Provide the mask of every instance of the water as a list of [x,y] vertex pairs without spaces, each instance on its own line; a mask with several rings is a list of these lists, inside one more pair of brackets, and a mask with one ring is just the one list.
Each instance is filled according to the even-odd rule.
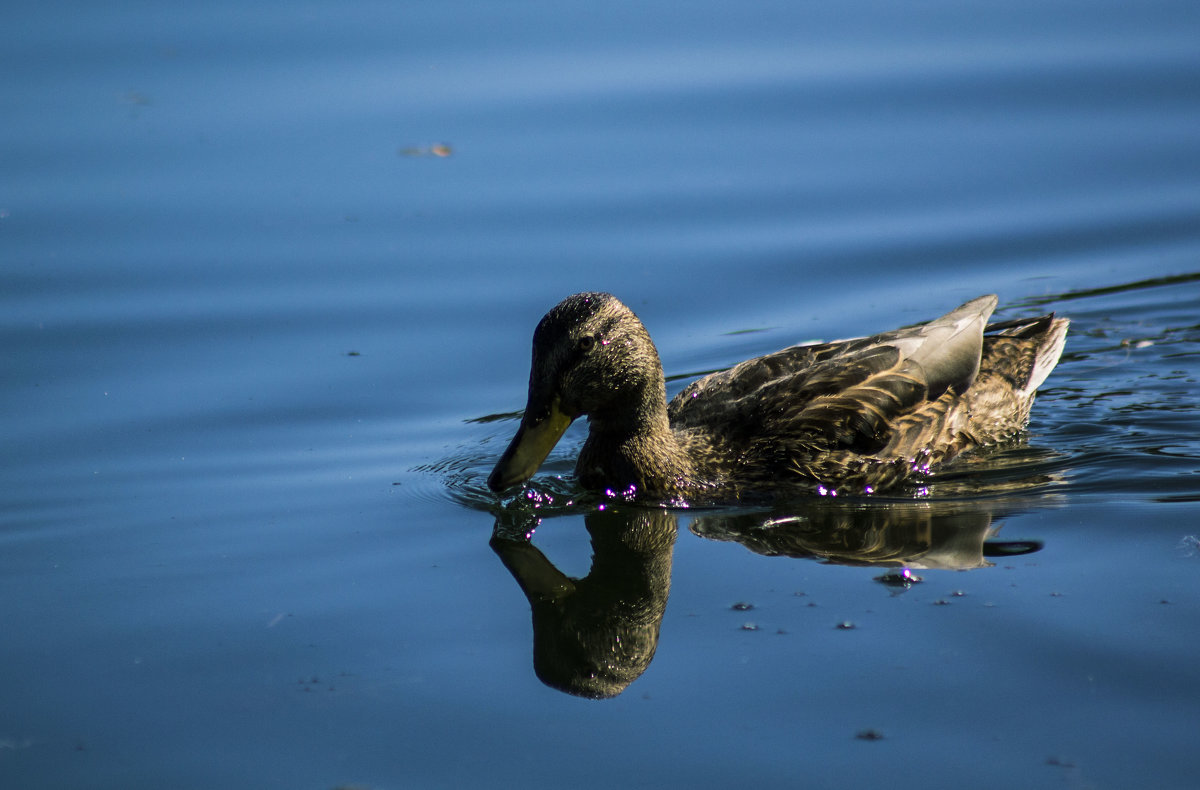
[[[860,2],[822,8],[786,3],[732,6],[505,4],[11,5],[0,33],[0,331],[3,473],[0,489],[0,780],[7,788],[222,787],[678,786],[853,787],[898,780],[930,787],[1195,787],[1200,776],[1193,740],[1199,714],[1200,534],[1200,317],[1200,13],[1188,2],[897,6]],[[983,292],[1000,293],[1003,318],[1055,310],[1073,321],[1067,353],[1038,400],[1026,440],[943,474],[919,502],[799,503],[785,511],[614,512],[601,519],[563,480],[583,435],[573,428],[536,484],[546,500],[531,545],[518,540],[532,514],[499,510],[482,485],[523,401],[532,326],[564,294],[612,290],[642,316],[678,389],[691,376],[802,340],[852,336],[929,318]],[[591,701],[546,686],[534,672],[531,608],[509,567],[553,587],[590,574],[593,601],[638,600],[659,636],[617,697]],[[880,583],[879,550],[904,559],[923,580],[906,589]]]

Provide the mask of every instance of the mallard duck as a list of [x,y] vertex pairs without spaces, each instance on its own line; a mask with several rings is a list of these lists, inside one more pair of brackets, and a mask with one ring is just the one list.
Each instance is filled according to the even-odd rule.
[[632,311],[609,293],[581,293],[566,298],[547,313],[535,329],[527,406],[517,433],[488,478],[489,488],[499,493],[532,477],[573,419],[587,415],[591,428],[577,460],[576,475],[581,486],[616,496],[680,504],[719,502],[805,489],[825,494],[868,494],[896,486],[969,449],[1010,438],[1026,425],[1035,392],[1059,361],[1069,321],[1050,315],[987,325],[998,298],[984,295],[928,323],[862,338],[793,346],[693,381],[668,403],[662,364],[648,332]]

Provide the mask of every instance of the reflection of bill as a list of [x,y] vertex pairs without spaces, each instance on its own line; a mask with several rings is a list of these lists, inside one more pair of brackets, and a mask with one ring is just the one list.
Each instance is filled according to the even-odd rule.
[[[592,567],[580,580],[564,575],[529,540],[529,530],[514,528],[511,511],[498,518],[490,544],[521,587],[532,609],[534,670],[546,685],[579,696],[597,699],[617,696],[646,670],[655,653],[671,584],[672,552],[677,531],[677,512],[626,505],[594,510],[584,515],[593,550]],[[930,502],[860,503],[817,500],[785,512],[701,516],[692,521],[691,531],[706,538],[737,542],[760,554],[812,558],[840,564],[964,570],[991,566],[986,556],[1021,554],[1040,549],[1038,541],[990,542],[994,534],[992,510],[987,502]]]

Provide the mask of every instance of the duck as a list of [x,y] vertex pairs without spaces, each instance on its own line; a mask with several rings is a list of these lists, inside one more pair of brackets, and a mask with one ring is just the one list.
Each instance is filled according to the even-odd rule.
[[582,488],[627,500],[653,500],[676,506],[746,501],[795,493],[869,495],[891,490],[923,477],[963,452],[1008,440],[1026,428],[1035,394],[1060,360],[1070,321],[1051,314],[988,324],[999,300],[995,294],[978,297],[934,320],[865,337],[794,345],[694,380],[668,402],[663,366],[650,334],[634,312],[610,293],[588,292],[568,296],[546,313],[534,330],[527,402],[517,431],[487,479],[488,488],[499,494],[531,480],[573,420],[586,416],[590,429],[576,461],[575,475]]

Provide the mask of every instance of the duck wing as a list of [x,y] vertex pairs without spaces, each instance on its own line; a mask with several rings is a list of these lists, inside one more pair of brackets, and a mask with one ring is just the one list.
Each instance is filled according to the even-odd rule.
[[705,431],[742,447],[772,438],[863,453],[875,452],[888,444],[893,421],[941,397],[948,389],[961,394],[973,383],[980,367],[984,328],[998,298],[992,294],[972,301],[928,323],[863,338],[791,347],[694,381],[668,405],[668,414],[675,429]]

